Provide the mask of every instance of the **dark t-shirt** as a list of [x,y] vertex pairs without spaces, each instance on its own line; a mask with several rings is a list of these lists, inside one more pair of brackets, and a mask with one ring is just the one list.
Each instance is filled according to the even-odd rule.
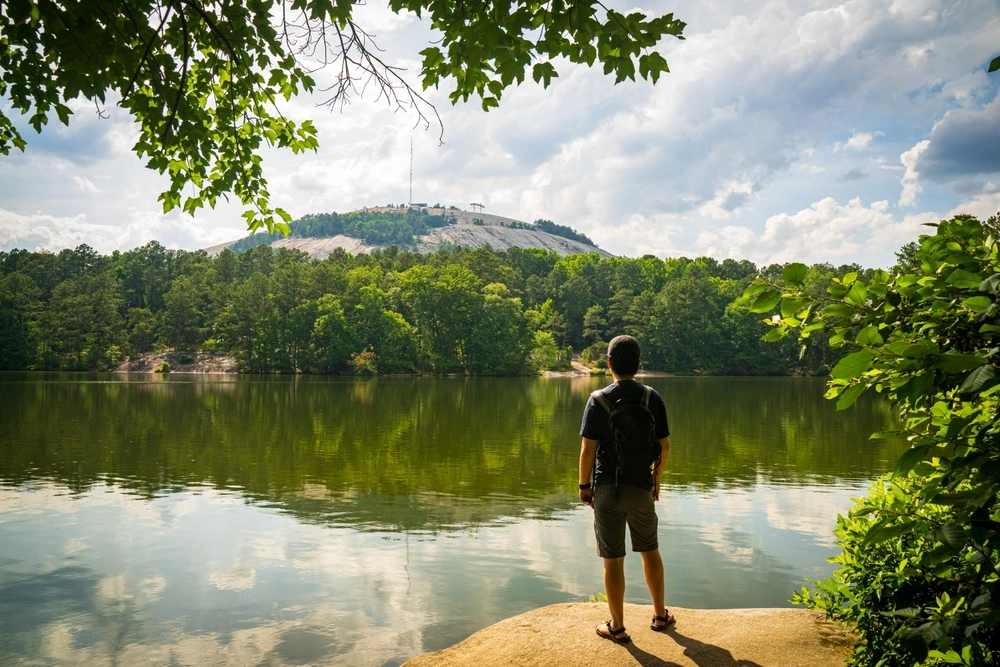
[[[609,413],[590,396],[586,405],[581,427],[581,437],[599,441],[595,459],[594,486],[615,482],[615,463],[611,449],[610,434],[608,426]],[[625,380],[614,383],[604,390],[609,402],[613,405],[615,401],[624,398],[641,398],[644,390],[642,384],[634,380]],[[655,420],[655,437],[660,439],[670,436],[665,405],[658,393],[653,389],[648,406]],[[652,474],[646,490],[652,490]]]

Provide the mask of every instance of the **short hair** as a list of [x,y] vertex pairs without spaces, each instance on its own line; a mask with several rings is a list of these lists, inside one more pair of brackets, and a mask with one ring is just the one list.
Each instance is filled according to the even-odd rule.
[[638,371],[640,360],[640,350],[638,342],[632,337],[627,335],[620,335],[611,340],[608,347],[607,357],[610,361],[612,370],[619,375],[628,376],[634,375]]

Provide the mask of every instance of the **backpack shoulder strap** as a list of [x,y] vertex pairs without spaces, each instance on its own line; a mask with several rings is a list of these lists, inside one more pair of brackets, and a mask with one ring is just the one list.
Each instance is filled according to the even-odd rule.
[[650,403],[652,392],[652,388],[643,384],[644,395],[643,396],[643,401],[644,405],[648,408]]
[[603,392],[603,390],[595,390],[591,395],[592,399],[599,404],[610,414],[612,409],[611,406]]

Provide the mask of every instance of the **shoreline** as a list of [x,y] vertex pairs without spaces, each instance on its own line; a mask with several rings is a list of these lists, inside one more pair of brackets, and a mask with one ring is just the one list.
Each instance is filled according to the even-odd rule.
[[802,609],[778,608],[694,610],[672,607],[678,623],[669,632],[654,632],[649,627],[650,605],[625,604],[625,625],[632,639],[630,644],[617,644],[597,636],[594,628],[608,617],[607,604],[582,602],[550,605],[512,617],[480,630],[463,641],[443,650],[414,657],[404,663],[403,667],[446,667],[518,665],[538,667],[575,667],[579,665],[599,665],[603,667],[634,667],[638,665],[681,667],[842,667],[855,642],[839,625],[825,621],[822,613]]

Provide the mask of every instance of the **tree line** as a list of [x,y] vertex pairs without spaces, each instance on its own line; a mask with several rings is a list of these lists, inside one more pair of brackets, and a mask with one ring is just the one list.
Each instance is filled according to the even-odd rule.
[[[425,254],[390,248],[354,255],[338,250],[325,260],[313,260],[300,251],[257,246],[238,254],[227,249],[213,258],[203,251],[168,250],[155,241],[134,250],[103,255],[84,245],[58,252],[0,251],[0,369],[85,370],[112,368],[126,359],[163,349],[233,354],[243,372],[515,375],[568,367],[575,352],[586,362],[599,365],[607,339],[626,332],[640,340],[645,368],[684,374],[741,375],[825,374],[836,358],[826,346],[816,345],[805,357],[791,338],[772,346],[760,340],[768,328],[741,293],[757,276],[780,281],[784,265],[759,267],[748,261],[676,258],[600,258],[597,253],[566,256],[540,249],[456,248]],[[809,266],[804,284],[821,291],[847,273],[870,274],[857,266]]]

